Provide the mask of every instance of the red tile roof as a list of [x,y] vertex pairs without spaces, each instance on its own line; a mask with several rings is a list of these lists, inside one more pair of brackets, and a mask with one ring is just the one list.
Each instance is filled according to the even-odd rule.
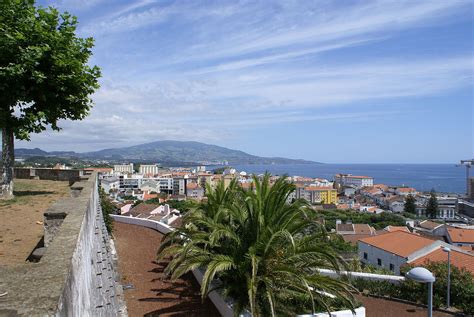
[[[452,249],[450,258],[451,264],[459,268],[464,268],[474,274],[474,254],[470,254],[467,252],[463,252],[456,250]],[[443,251],[442,247],[440,247],[431,252],[424,256],[414,260],[409,264],[417,265],[421,265],[425,264],[429,262],[447,262],[447,252]]]
[[394,231],[386,234],[369,237],[358,240],[360,241],[391,253],[398,255],[402,257],[406,257],[414,252],[435,242],[435,241],[420,236],[415,234],[403,231]]
[[423,220],[425,221],[420,222],[418,226],[425,229],[432,230],[438,227],[443,225],[443,224],[428,220]]
[[447,227],[448,234],[452,242],[459,243],[474,243],[474,229],[466,229],[451,227]]
[[390,226],[390,225],[386,227],[385,228],[384,230],[391,232],[397,231],[401,231],[410,232],[408,228],[405,226]]

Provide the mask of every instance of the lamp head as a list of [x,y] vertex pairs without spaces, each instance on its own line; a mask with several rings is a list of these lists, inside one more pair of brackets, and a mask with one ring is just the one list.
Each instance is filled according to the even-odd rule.
[[412,269],[406,274],[406,277],[415,281],[422,283],[430,283],[435,281],[435,278],[431,272],[425,268],[421,267],[416,267]]

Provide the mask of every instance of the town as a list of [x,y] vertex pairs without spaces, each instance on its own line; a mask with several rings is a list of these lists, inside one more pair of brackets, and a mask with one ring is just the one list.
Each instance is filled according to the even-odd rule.
[[[319,211],[322,218],[329,214],[337,216],[339,211],[350,220],[336,219],[334,227],[326,226],[338,234],[347,242],[358,246],[358,256],[361,263],[388,270],[399,275],[401,265],[439,259],[442,248],[448,246],[452,248],[453,264],[468,269],[474,274],[474,223],[468,214],[472,214],[472,203],[468,200],[474,200],[474,178],[469,179],[468,195],[465,200],[459,195],[454,195],[418,192],[415,188],[391,186],[386,184],[377,184],[372,177],[347,174],[336,174],[333,180],[295,176],[284,176],[287,181],[295,185],[295,190],[287,197],[288,202],[300,199],[307,201],[315,212]],[[118,214],[128,216],[158,221],[174,227],[181,224],[180,217],[192,206],[206,200],[206,188],[215,188],[221,181],[226,188],[233,180],[245,190],[253,190],[254,175],[228,167],[220,168],[215,172],[206,170],[206,166],[199,166],[195,168],[162,168],[157,164],[135,165],[131,163],[116,165],[111,168],[92,169],[101,173],[99,179],[101,187],[115,205]],[[351,218],[350,214],[394,214],[393,220],[386,222],[385,228],[374,228],[374,223],[357,223]],[[434,213],[430,212],[430,199],[436,201]],[[271,176],[269,181],[274,182],[281,176]],[[264,175],[255,175],[258,179]]]

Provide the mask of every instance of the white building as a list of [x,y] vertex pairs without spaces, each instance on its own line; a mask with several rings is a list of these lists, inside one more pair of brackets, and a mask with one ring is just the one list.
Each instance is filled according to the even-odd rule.
[[340,185],[343,186],[353,186],[357,188],[368,187],[372,187],[373,185],[374,180],[372,177],[366,176],[360,176],[349,174],[336,174],[335,178],[335,182]]
[[423,256],[442,246],[450,246],[444,242],[437,240],[433,240],[408,232],[399,230],[391,232],[360,239],[358,242],[358,249],[359,257],[362,263],[371,265],[380,268],[385,268],[399,275],[401,267],[407,263]]
[[158,165],[154,164],[148,165],[142,164],[144,165],[140,165],[139,169],[139,173],[143,175],[149,175],[153,176],[158,174],[159,173],[159,169]]
[[104,192],[108,194],[112,191],[117,190],[120,188],[120,183],[119,178],[115,177],[110,177],[106,178],[100,179],[100,185]]
[[133,173],[133,163],[129,163],[131,164],[126,164],[114,165],[114,173]]

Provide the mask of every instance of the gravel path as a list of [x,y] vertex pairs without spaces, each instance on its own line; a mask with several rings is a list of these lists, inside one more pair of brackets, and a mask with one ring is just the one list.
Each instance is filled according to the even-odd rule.
[[199,291],[199,285],[192,274],[188,274],[175,282],[167,280],[162,280],[164,265],[155,262],[156,253],[161,241],[162,234],[154,230],[138,226],[114,222],[114,229],[115,242],[119,258],[119,270],[121,274],[123,285],[132,284],[134,289],[124,290],[129,316],[221,316],[208,298],[202,303]]

